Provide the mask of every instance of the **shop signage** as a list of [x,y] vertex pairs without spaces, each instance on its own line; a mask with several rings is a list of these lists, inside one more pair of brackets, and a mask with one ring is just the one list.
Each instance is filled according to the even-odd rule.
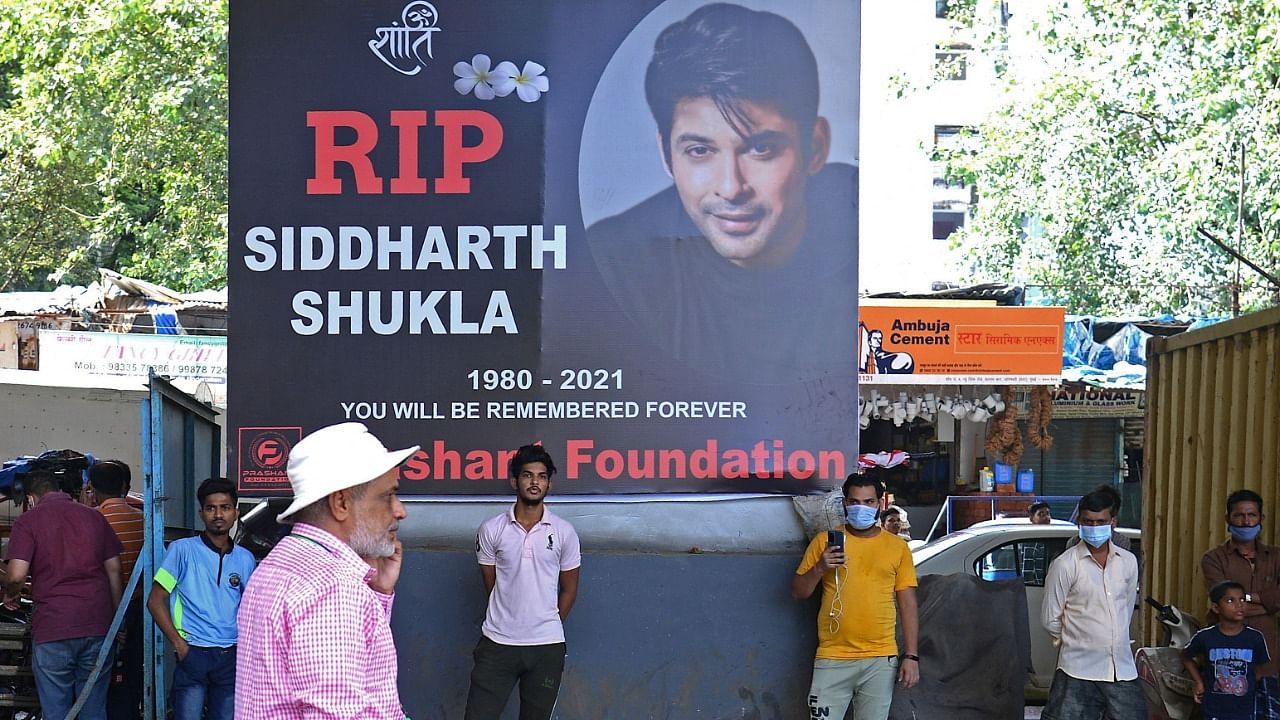
[[1033,307],[988,307],[866,306],[859,308],[860,351],[859,358],[860,384],[974,384],[1057,385],[1061,380],[1062,354],[1065,312],[1063,308]]
[[395,0],[279,0],[232,3],[230,20],[229,287],[236,318],[231,327],[230,471],[248,494],[288,491],[278,470],[282,448],[324,425],[362,421],[391,447],[422,446],[403,468],[400,490],[410,494],[509,494],[506,461],[517,446],[540,440],[559,464],[555,493],[710,492],[807,492],[835,485],[853,470],[857,452],[856,293],[857,288],[858,0],[751,0],[742,5],[694,0],[578,0],[453,3]]
[[58,329],[67,329],[70,325],[70,320],[44,317],[20,317],[0,320],[0,368],[38,370],[40,361],[39,332],[43,330]]
[[1139,392],[1098,388],[1086,386],[1062,387],[1054,393],[1053,413],[1055,418],[1126,417],[1143,417],[1145,410],[1145,392]]
[[41,330],[39,334],[40,370],[81,374],[137,377],[145,380],[151,371],[175,380],[183,379],[204,381],[212,385],[225,385],[227,381],[227,338],[212,336],[184,336]]

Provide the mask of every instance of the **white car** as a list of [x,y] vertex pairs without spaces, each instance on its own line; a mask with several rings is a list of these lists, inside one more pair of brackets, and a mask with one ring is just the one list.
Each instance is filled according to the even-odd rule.
[[[997,522],[959,530],[913,550],[917,575],[962,573],[988,580],[1022,579],[1026,588],[1033,673],[1029,674],[1026,695],[1033,698],[1046,696],[1056,667],[1057,651],[1040,620],[1045,578],[1050,563],[1066,549],[1067,542],[1077,534],[1076,526],[1067,524],[1035,525],[1024,519],[1019,522]],[[1140,530],[1121,528],[1116,531],[1129,539],[1132,552],[1142,561]],[[1131,625],[1131,637],[1137,638],[1139,614],[1136,610]]]

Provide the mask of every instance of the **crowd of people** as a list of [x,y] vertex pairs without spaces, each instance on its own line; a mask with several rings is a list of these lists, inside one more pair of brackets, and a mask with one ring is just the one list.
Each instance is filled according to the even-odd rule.
[[[172,647],[176,661],[170,696],[174,720],[343,718],[353,720],[405,720],[398,692],[396,652],[389,622],[404,552],[396,533],[406,514],[398,495],[399,467],[418,447],[390,452],[360,423],[343,423],[314,432],[291,450],[287,470],[295,499],[277,519],[291,530],[260,564],[229,536],[239,517],[236,487],[224,478],[209,478],[196,490],[204,532],[170,543],[152,579],[145,606]],[[106,460],[89,468],[90,487],[77,502],[52,473],[34,470],[23,482],[35,505],[15,521],[9,543],[3,602],[14,607],[30,577],[32,598],[33,668],[44,719],[63,720],[80,700],[80,719],[137,720],[142,702],[142,592],[135,595],[118,636],[107,638],[113,616],[143,543],[143,514],[125,501],[131,480],[127,464]],[[508,510],[483,523],[477,534],[476,555],[488,604],[467,698],[467,719],[497,719],[517,685],[521,718],[550,718],[555,705],[566,654],[563,624],[576,599],[581,552],[574,526],[543,505],[557,469],[541,445],[527,445],[516,451],[509,468],[516,500]],[[117,659],[95,678],[91,672],[105,643]]]
[[[1046,580],[1041,619],[1059,649],[1057,666],[1043,717],[1050,720],[1140,720],[1149,717],[1128,632],[1138,597],[1139,563],[1120,534],[1112,532],[1118,522],[1119,493],[1106,485],[1080,498],[1076,518],[1080,540],[1051,563]],[[1250,490],[1237,490],[1226,498],[1225,519],[1230,539],[1204,553],[1200,564],[1210,607],[1209,626],[1197,633],[1183,651],[1183,664],[1193,682],[1195,701],[1202,706],[1204,717],[1213,720],[1274,720],[1280,717],[1280,697],[1277,693],[1277,668],[1272,654],[1277,638],[1275,614],[1280,607],[1280,553],[1257,541],[1264,515],[1262,497]]]
[[[809,545],[792,581],[793,597],[808,599],[821,584],[822,597],[818,618],[818,643],[808,700],[810,717],[844,718],[851,704],[856,720],[886,720],[896,683],[910,689],[928,669],[920,666],[915,572],[908,546],[897,536],[899,517],[893,505],[878,513],[884,488],[874,477],[851,475],[842,488],[846,518],[841,530],[815,536]],[[1049,566],[1040,614],[1042,623],[1060,652],[1043,718],[1050,720],[1143,720],[1150,716],[1138,678],[1129,629],[1138,598],[1139,564],[1124,535],[1115,532],[1121,507],[1121,495],[1111,486],[1101,486],[1081,498],[1075,512],[1077,536]],[[1274,650],[1278,634],[1275,614],[1280,608],[1280,551],[1258,541],[1263,515],[1263,499],[1251,490],[1238,490],[1227,497],[1225,519],[1230,539],[1202,555],[1202,573],[1210,605],[1209,626],[1194,636],[1183,652],[1184,663],[1205,718],[1216,720],[1280,720],[1280,699]],[[1038,501],[1030,506],[1027,519],[1033,524],[1050,524],[1050,504]],[[901,627],[901,646],[894,635]]]
[[[236,487],[223,478],[210,478],[196,490],[204,532],[169,544],[144,602],[177,657],[170,698],[175,720],[344,718],[403,720],[390,618],[404,553],[396,532],[407,513],[398,496],[399,467],[417,448],[390,451],[360,423],[344,423],[316,431],[292,448],[287,469],[294,500],[277,519],[290,529],[260,564],[229,535],[239,516]],[[9,541],[3,602],[12,606],[31,577],[33,669],[45,719],[62,720],[80,698],[82,719],[137,718],[141,699],[141,588],[132,601],[118,637],[106,636],[143,542],[143,515],[126,501],[131,471],[119,460],[92,465],[84,503],[74,501],[51,472],[32,471],[24,484],[35,505],[15,521]],[[874,474],[852,474],[842,486],[843,523],[811,540],[792,579],[792,596],[804,601],[822,587],[816,651],[807,703],[811,717],[844,717],[851,705],[857,720],[887,719],[896,684],[913,688],[921,679],[915,569],[904,531],[905,510],[885,503],[884,486]],[[574,527],[544,505],[557,467],[541,445],[525,445],[512,456],[508,470],[516,502],[478,527],[476,557],[488,603],[466,697],[467,720],[497,719],[517,686],[522,720],[552,717],[567,656],[563,623],[576,601],[582,550]],[[1040,616],[1060,653],[1043,717],[1052,720],[1139,720],[1148,716],[1128,632],[1138,593],[1139,561],[1116,532],[1121,496],[1105,485],[1081,497],[1075,512],[1078,539],[1049,565]],[[1226,498],[1227,541],[1203,554],[1201,566],[1210,607],[1209,625],[1184,648],[1184,663],[1207,719],[1236,720],[1280,719],[1275,613],[1280,607],[1280,551],[1257,540],[1264,520],[1262,497],[1241,489]],[[118,658],[95,682],[89,673],[106,643]],[[1031,523],[1045,523],[1049,507],[1038,502],[1028,511]]]

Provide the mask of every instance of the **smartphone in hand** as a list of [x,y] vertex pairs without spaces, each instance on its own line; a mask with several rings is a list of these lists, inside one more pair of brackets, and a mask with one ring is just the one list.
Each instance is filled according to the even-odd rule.
[[845,563],[844,552],[844,535],[842,531],[838,530],[828,530],[828,542],[826,552],[834,554],[833,561],[836,566],[841,566]]

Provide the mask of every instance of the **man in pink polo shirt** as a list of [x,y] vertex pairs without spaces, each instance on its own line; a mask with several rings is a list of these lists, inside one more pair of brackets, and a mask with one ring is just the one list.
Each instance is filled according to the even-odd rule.
[[551,717],[558,694],[566,652],[563,624],[576,598],[581,558],[579,539],[571,524],[551,512],[543,503],[556,468],[548,452],[539,445],[522,446],[508,465],[517,500],[511,509],[483,523],[477,535],[477,557],[489,601],[481,639],[476,646],[465,720],[496,720],[502,712],[514,686],[519,682],[520,720],[543,720]]

